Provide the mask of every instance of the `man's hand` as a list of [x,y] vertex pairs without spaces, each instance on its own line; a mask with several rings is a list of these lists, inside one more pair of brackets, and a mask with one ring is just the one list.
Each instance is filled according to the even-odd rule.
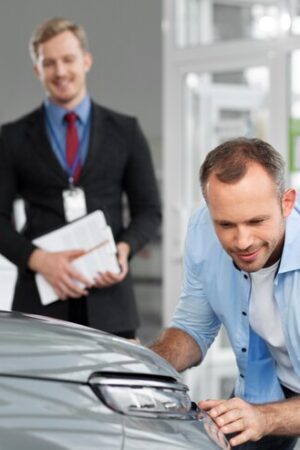
[[262,410],[262,405],[252,405],[237,397],[227,400],[207,400],[199,402],[198,406],[209,413],[224,434],[235,433],[240,433],[230,440],[230,444],[234,446],[242,444],[248,441],[257,441],[267,434],[269,434],[269,430],[267,417]]
[[47,252],[40,249],[34,250],[29,259],[28,264],[29,268],[34,271],[42,274],[52,286],[58,296],[59,299],[64,300],[68,298],[77,298],[88,295],[88,291],[84,288],[80,287],[76,282],[80,282],[86,287],[93,287],[93,282],[85,277],[72,266],[71,263],[74,259],[85,254],[84,250],[77,250],[57,252]]
[[117,249],[118,261],[121,271],[119,274],[114,273],[110,272],[99,273],[99,274],[95,279],[95,287],[102,288],[111,286],[122,281],[126,276],[128,272],[128,259],[130,252],[130,248],[128,244],[124,242],[119,242],[117,245]]

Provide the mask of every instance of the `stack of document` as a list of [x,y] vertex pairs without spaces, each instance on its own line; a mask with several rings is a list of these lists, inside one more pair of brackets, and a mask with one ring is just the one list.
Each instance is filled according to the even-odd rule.
[[[116,255],[117,251],[111,229],[107,224],[105,217],[102,211],[98,210],[90,214],[58,229],[42,236],[32,241],[36,246],[47,251],[54,252],[81,249],[85,250],[85,254],[73,260],[72,265],[79,271],[88,278],[92,280],[100,272],[109,271],[115,273],[120,273],[120,269]],[[51,285],[41,274],[37,273],[35,277],[42,304],[46,305],[57,300],[57,295]]]

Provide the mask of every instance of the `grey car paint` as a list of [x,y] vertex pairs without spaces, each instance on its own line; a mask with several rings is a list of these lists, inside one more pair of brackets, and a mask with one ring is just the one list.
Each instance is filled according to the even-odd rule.
[[[80,382],[87,382],[92,373],[105,371],[121,373],[140,373],[170,376],[174,378],[178,377],[177,372],[164,360],[149,350],[125,340],[100,331],[61,321],[42,317],[38,320],[29,316],[1,312],[0,320],[0,353],[2,357],[0,372],[18,375],[39,377]],[[10,315],[10,321],[3,319]]]
[[102,332],[56,320],[26,316],[16,313],[1,312],[0,320],[0,450],[100,450],[129,450],[138,449],[153,450],[153,445],[162,450],[193,449],[205,450],[221,448],[208,438],[204,428],[214,427],[206,415],[199,416],[199,420],[180,420],[140,418],[125,416],[108,408],[98,397],[89,384],[90,375],[97,373],[135,374],[156,376],[180,380],[179,374],[164,360],[146,348]]

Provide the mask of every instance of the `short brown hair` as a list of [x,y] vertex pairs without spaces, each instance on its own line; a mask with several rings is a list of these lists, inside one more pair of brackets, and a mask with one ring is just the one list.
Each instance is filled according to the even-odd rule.
[[208,153],[200,169],[200,182],[203,196],[207,201],[206,189],[209,176],[214,173],[219,180],[225,183],[234,183],[243,178],[247,171],[249,163],[253,162],[259,164],[263,167],[273,180],[277,187],[277,193],[280,199],[285,191],[284,170],[285,164],[283,159],[279,152],[266,142],[256,138],[251,139],[245,138],[237,138],[226,142],[220,145]]
[[78,40],[83,51],[88,51],[88,42],[86,34],[84,29],[82,26],[71,21],[63,18],[52,18],[42,23],[33,33],[29,42],[29,49],[31,57],[34,63],[38,60],[38,53],[39,45],[45,42],[63,32],[68,31],[72,32]]

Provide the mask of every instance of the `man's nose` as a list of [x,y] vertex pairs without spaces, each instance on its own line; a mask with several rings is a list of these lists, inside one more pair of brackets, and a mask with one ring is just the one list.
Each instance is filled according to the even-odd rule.
[[235,241],[236,247],[240,250],[246,250],[252,246],[254,239],[251,232],[252,231],[247,228],[242,228],[237,230],[236,235]]
[[59,61],[58,61],[55,66],[55,72],[57,76],[61,76],[65,75],[66,71],[66,68],[64,63]]

